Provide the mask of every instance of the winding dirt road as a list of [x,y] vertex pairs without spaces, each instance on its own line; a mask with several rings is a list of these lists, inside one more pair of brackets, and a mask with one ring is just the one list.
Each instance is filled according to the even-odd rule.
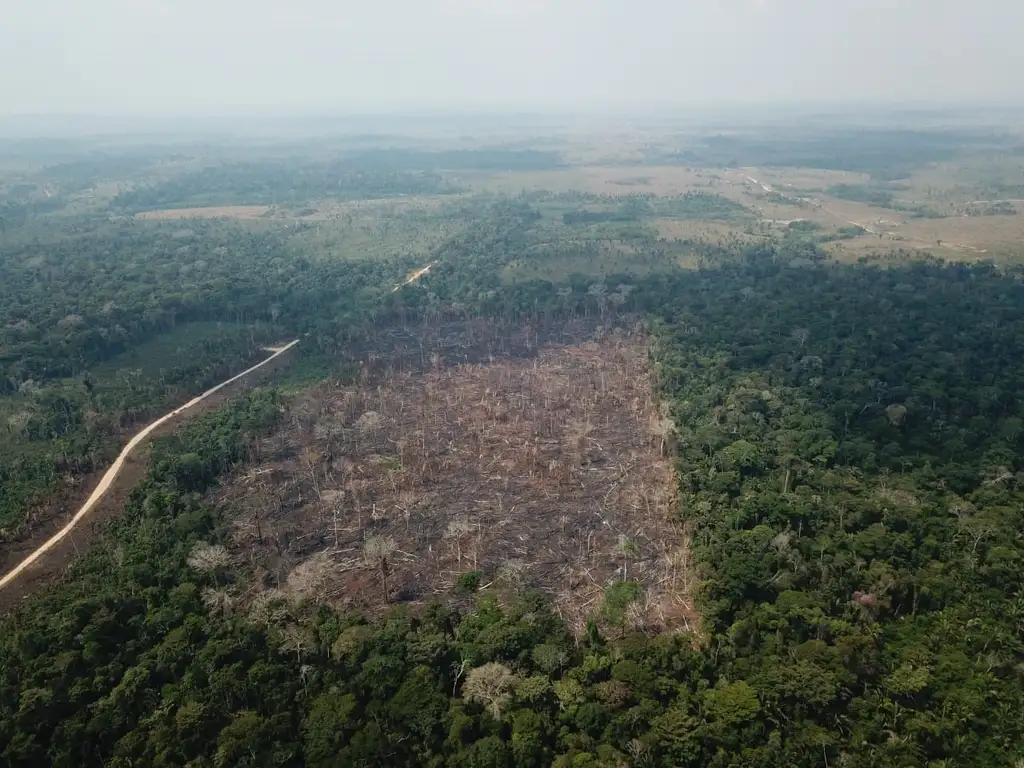
[[435,260],[424,267],[414,272],[403,282],[395,286],[392,292],[396,292],[403,287],[411,284],[417,281],[424,275],[428,273],[432,267],[438,264],[439,262]]
[[62,541],[81,521],[85,519],[112,485],[130,453],[151,433],[171,419],[192,408],[213,394],[271,362],[298,344],[300,340],[295,340],[283,346],[272,348],[274,354],[257,364],[206,391],[145,427],[135,435],[131,439],[105,474],[86,501],[65,526],[25,558],[14,568],[0,579],[0,590],[9,585],[46,553]]

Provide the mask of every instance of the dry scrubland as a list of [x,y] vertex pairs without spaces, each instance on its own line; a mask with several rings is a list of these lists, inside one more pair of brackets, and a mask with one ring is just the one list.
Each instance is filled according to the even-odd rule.
[[276,211],[274,207],[266,205],[238,205],[236,206],[212,206],[185,208],[164,209],[140,212],[134,215],[140,219],[162,220],[195,218],[212,219],[222,218],[243,219],[263,218],[275,215]]
[[324,201],[311,206],[243,205],[234,205],[170,208],[137,212],[136,218],[157,220],[191,218],[220,218],[243,219],[265,218],[312,221],[340,220],[349,223],[364,218],[378,219],[384,216],[395,216],[412,213],[438,211],[452,195],[435,197],[425,196],[408,196],[354,201],[341,203]]
[[[1021,168],[986,165],[984,160],[931,164],[915,170],[908,177],[888,184],[875,181],[868,174],[812,168],[707,168],[666,165],[635,165],[623,157],[622,164],[574,167],[559,170],[511,172],[463,172],[446,174],[473,193],[517,194],[525,190],[578,191],[614,196],[645,195],[673,196],[695,191],[722,195],[750,209],[759,221],[751,223],[660,219],[653,222],[660,235],[667,238],[698,238],[716,243],[738,238],[751,243],[799,218],[820,224],[823,234],[857,225],[866,229],[862,235],[825,244],[824,248],[840,261],[850,261],[867,254],[896,249],[929,253],[956,260],[1013,258],[1024,241],[1024,202],[1016,204],[1014,215],[966,216],[966,210],[981,196],[987,178],[1017,178]],[[272,206],[228,206],[159,210],[137,214],[142,219],[227,218],[246,220],[299,220],[331,227],[316,234],[326,249],[365,248],[374,250],[382,238],[406,248],[433,246],[458,229],[457,225],[429,220],[462,196],[411,196],[345,203],[322,202],[308,208],[294,210]],[[839,185],[889,191],[900,205],[928,208],[944,218],[921,218],[912,213],[836,197],[829,190]]]
[[[253,571],[247,598],[258,607],[279,590],[290,598],[332,602],[379,610],[386,602],[456,601],[460,574],[477,571],[483,588],[505,597],[530,586],[547,592],[575,630],[583,632],[588,616],[636,628],[693,628],[687,540],[674,515],[674,485],[666,438],[667,423],[652,398],[644,342],[638,328],[607,329],[580,322],[564,329],[497,328],[486,323],[447,325],[417,333],[382,335],[376,348],[362,350],[362,373],[355,384],[324,383],[307,392],[291,409],[283,429],[259,445],[260,461],[229,479],[221,493],[237,509],[232,536],[234,557]],[[613,620],[606,595],[609,585],[624,578],[637,580],[643,593],[623,617]]]
[[[760,221],[752,229],[749,223],[732,222],[656,220],[654,224],[663,238],[701,238],[714,243],[737,238],[751,243],[794,220],[807,219],[822,226],[821,234],[857,225],[867,230],[860,236],[826,244],[824,248],[840,261],[851,261],[863,255],[897,249],[930,253],[954,260],[1013,257],[1024,241],[1024,202],[1016,204],[1016,215],[965,216],[965,206],[976,199],[986,168],[971,163],[931,165],[913,172],[909,177],[877,188],[891,189],[894,199],[905,206],[924,206],[942,214],[944,218],[920,218],[908,212],[842,199],[827,191],[838,185],[870,187],[873,179],[865,173],[811,168],[747,168],[731,169],[672,166],[600,166],[548,171],[483,174],[462,178],[476,191],[515,193],[524,190],[582,191],[605,195],[676,195],[697,191],[722,195],[750,209]],[[1017,173],[1012,168],[1003,175]]]
[[890,191],[896,204],[910,207],[921,206],[942,215],[941,219],[915,216],[912,212],[843,199],[829,193],[830,188],[841,185],[870,188],[872,180],[868,175],[843,171],[791,168],[752,168],[721,172],[721,184],[714,191],[753,209],[764,219],[775,221],[806,219],[821,224],[823,232],[848,226],[862,226],[866,231],[862,236],[825,245],[838,260],[852,260],[862,255],[893,249],[927,252],[952,260],[997,259],[1017,255],[1024,238],[1024,205],[1016,205],[1014,215],[967,215],[967,209],[979,193],[978,170],[969,164],[926,167],[890,184],[876,184],[874,188]]

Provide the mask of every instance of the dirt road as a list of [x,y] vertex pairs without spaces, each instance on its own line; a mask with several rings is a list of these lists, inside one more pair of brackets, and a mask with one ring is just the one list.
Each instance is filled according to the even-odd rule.
[[965,205],[991,204],[1002,203],[1024,203],[1024,199],[1000,199],[996,200],[982,200],[968,201]]
[[401,288],[417,281],[424,275],[428,273],[432,267],[439,263],[438,261],[433,261],[422,268],[414,272],[402,283],[396,286],[395,287],[392,292],[396,292]]
[[153,422],[133,436],[103,477],[85,502],[66,525],[25,558],[14,568],[0,579],[0,589],[5,588],[47,552],[60,543],[80,522],[86,518],[111,486],[131,452],[155,430],[173,418],[192,408],[210,396],[269,363],[298,344],[300,340],[295,340],[286,345],[274,349],[274,353],[268,358],[208,390]]

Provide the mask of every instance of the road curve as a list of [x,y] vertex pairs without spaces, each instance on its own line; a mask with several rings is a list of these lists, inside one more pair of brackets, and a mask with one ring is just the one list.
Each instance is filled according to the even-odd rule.
[[54,547],[68,535],[90,512],[107,491],[120,471],[127,457],[150,433],[174,417],[190,409],[211,395],[267,364],[286,352],[297,344],[300,340],[295,340],[277,349],[272,356],[206,391],[148,425],[131,438],[89,497],[67,524],[0,579],[0,589],[6,587],[48,551]]
[[438,264],[440,262],[435,260],[431,262],[424,267],[414,272],[403,282],[395,286],[392,292],[396,292],[402,288],[415,282],[430,271],[432,267]]

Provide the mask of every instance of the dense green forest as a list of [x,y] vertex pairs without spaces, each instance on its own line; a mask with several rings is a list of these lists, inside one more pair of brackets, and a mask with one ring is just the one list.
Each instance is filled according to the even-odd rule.
[[513,149],[501,147],[494,148],[434,151],[393,148],[368,150],[350,155],[343,160],[343,167],[355,170],[373,170],[386,169],[406,171],[487,171],[516,171],[549,170],[563,167],[564,162],[559,152],[531,149]]
[[[224,222],[191,221],[187,226],[119,221],[82,232],[71,231],[50,242],[35,240],[0,244],[0,448],[0,531],[3,537],[18,531],[33,503],[52,491],[65,475],[92,471],[110,459],[124,430],[220,381],[264,355],[261,344],[306,333],[319,324],[335,331],[373,304],[417,262],[408,257],[350,262],[308,258],[300,244],[281,231],[252,231]],[[323,332],[320,347],[331,348],[331,333]]]
[[130,211],[208,205],[268,205],[297,204],[324,198],[347,200],[404,195],[451,194],[459,189],[438,174],[423,172],[390,172],[378,169],[370,171],[348,169],[345,164],[319,163],[302,167],[289,162],[269,163],[231,163],[184,174],[157,184],[136,187],[118,194],[113,201],[113,205]]
[[687,148],[673,151],[666,148],[652,149],[645,155],[648,163],[671,163],[695,166],[787,166],[825,168],[868,173],[878,180],[891,180],[905,177],[911,168],[921,164],[947,161],[962,156],[972,150],[997,146],[1012,147],[1016,141],[1013,136],[994,134],[990,131],[960,130],[928,130],[874,127],[860,128],[815,126],[809,129],[790,128],[765,135],[766,131],[708,133],[695,142],[686,142]]
[[[102,215],[87,217],[24,209],[20,232],[0,242],[0,530],[13,537],[32,504],[52,493],[64,477],[103,466],[131,427],[264,355],[267,343],[298,337],[301,375],[348,375],[334,363],[376,331],[482,317],[507,325],[625,317],[646,327],[657,394],[670,418],[679,517],[693,536],[703,626],[693,634],[632,632],[596,619],[577,637],[542,595],[523,588],[511,601],[469,579],[459,584],[461,605],[393,606],[381,619],[275,596],[244,603],[250,572],[225,556],[233,510],[213,501],[218,479],[254,459],[266,434],[291,414],[292,391],[254,389],[159,440],[123,513],[59,582],[0,617],[0,764],[14,766],[628,766],[886,768],[1005,767],[1024,760],[1024,464],[1024,271],[876,253],[845,266],[829,260],[819,244],[846,234],[801,221],[759,244],[662,238],[650,226],[651,217],[745,222],[753,213],[717,194],[605,196],[586,192],[477,196],[420,217],[443,234],[427,253],[396,252],[374,259],[320,247],[318,225],[292,222],[140,221],[120,211],[218,200],[231,204],[449,193],[457,188],[438,168],[539,170],[564,162],[553,152],[412,152],[344,157],[337,164],[241,163],[139,186],[113,196]],[[900,132],[875,137],[837,167],[882,165],[916,136]],[[638,596],[637,583],[609,584],[603,604],[621,610]],[[765,147],[801,157],[841,151],[836,138],[809,147]],[[919,151],[929,159],[955,151],[953,138],[932,138]],[[7,205],[30,205],[39,189],[10,187]],[[427,258],[435,266],[413,285],[393,289]],[[384,240],[397,219],[374,220],[372,234]],[[67,164],[68,178],[89,177],[93,166]],[[708,141],[722,157],[737,150],[735,141]],[[678,269],[681,254],[698,268]]]
[[[1017,276],[989,268],[924,264],[885,270],[870,266],[789,268],[763,248],[733,266],[637,282],[631,308],[649,313],[656,338],[651,354],[678,430],[681,515],[695,525],[708,638],[700,650],[685,635],[604,637],[595,629],[578,645],[536,595],[502,607],[484,595],[474,612],[460,615],[438,606],[416,616],[399,607],[380,624],[315,605],[269,604],[261,614],[234,615],[224,591],[232,574],[188,565],[193,544],[224,536],[224,516],[198,494],[276,418],[279,395],[259,391],[165,441],[105,546],[79,562],[69,582],[6,618],[0,654],[3,757],[12,765],[152,764],[239,765],[761,765],[1003,766],[1021,756],[1021,606],[1017,588],[1022,575],[1020,456],[1024,417],[1016,395],[1022,376],[1024,313]],[[572,301],[549,283],[507,294],[500,312],[583,312],[593,293]],[[423,293],[466,295],[457,275],[440,273],[424,283]]]
[[[245,161],[229,160],[196,170],[185,171],[159,182],[137,184],[115,196],[111,202],[115,208],[130,211],[209,205],[296,205],[324,199],[343,201],[393,197],[397,196],[453,194],[463,189],[438,171],[521,171],[554,169],[562,166],[558,153],[537,150],[489,149],[432,151],[394,148],[354,152],[337,159],[308,162],[291,157],[278,160]],[[129,158],[120,164],[132,168]],[[126,171],[119,164],[114,170]],[[55,169],[47,168],[47,176]]]

